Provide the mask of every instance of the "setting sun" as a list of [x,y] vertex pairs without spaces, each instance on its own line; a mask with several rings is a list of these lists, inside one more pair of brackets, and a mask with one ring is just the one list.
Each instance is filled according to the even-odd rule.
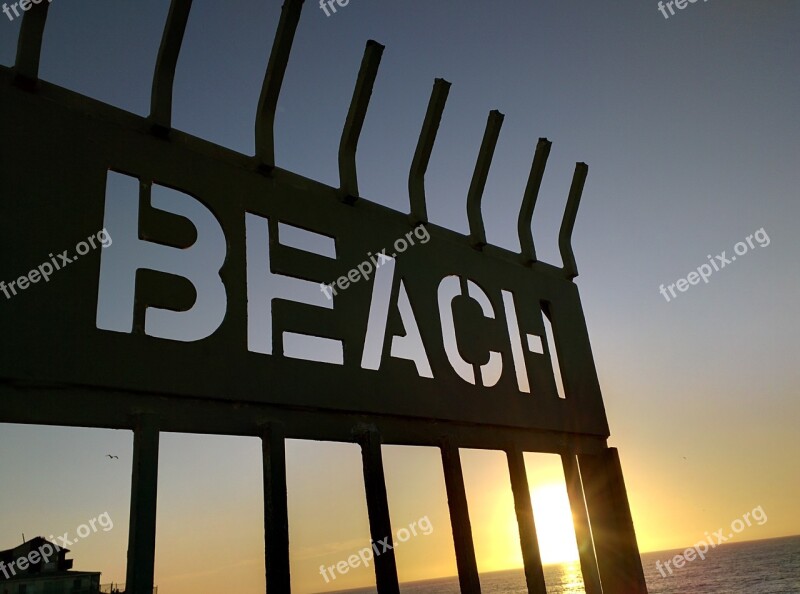
[[550,484],[532,488],[531,493],[534,515],[542,562],[546,564],[569,562],[579,558],[569,502],[565,484]]

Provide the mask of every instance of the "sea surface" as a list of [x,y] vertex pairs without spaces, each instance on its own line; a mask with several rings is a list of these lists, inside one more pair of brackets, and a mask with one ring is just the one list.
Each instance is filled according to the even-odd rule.
[[[706,559],[687,562],[682,569],[673,569],[672,576],[665,570],[666,577],[662,577],[655,564],[659,560],[663,563],[686,549],[643,554],[642,558],[649,594],[800,594],[800,536],[791,537],[720,545],[706,554]],[[544,566],[548,594],[585,594],[579,564],[569,564]],[[482,594],[527,594],[522,569],[480,574]],[[460,594],[457,578],[452,577],[400,584],[402,594]],[[376,594],[375,587],[343,591],[338,594]]]

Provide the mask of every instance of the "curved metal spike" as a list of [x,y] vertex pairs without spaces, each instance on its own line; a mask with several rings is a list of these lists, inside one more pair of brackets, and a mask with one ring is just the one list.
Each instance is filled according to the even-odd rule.
[[356,161],[356,149],[365,118],[384,48],[381,44],[373,40],[369,40],[366,45],[356,84],[340,142],[338,157],[340,184],[340,200],[352,204],[359,196]]
[[532,218],[552,143],[545,138],[540,138],[537,144],[531,170],[524,194],[518,220],[518,233],[522,258],[525,263],[533,262],[537,260],[531,226]]
[[487,243],[481,209],[481,202],[492,159],[504,118],[503,114],[496,110],[492,110],[489,114],[486,127],[467,198],[467,213],[470,231],[470,242],[472,246],[479,249]]
[[18,40],[16,59],[14,68],[17,80],[25,86],[34,86],[38,78],[43,36],[47,18],[49,2],[43,2],[40,4],[32,6],[24,14]]
[[193,0],[172,0],[161,42],[154,74],[151,96],[151,108],[150,119],[155,126],[163,130],[169,130],[171,126],[173,87],[175,72]]
[[255,128],[255,138],[256,156],[262,167],[270,171],[275,165],[274,142],[274,123],[280,91],[286,70],[295,34],[299,20],[304,0],[286,0],[282,6],[281,15],[272,48],[257,110]]
[[566,277],[571,280],[579,274],[577,268],[571,242],[572,233],[584,186],[588,172],[588,167],[585,163],[579,162],[576,165],[562,223],[559,234],[559,246],[563,264],[563,271]]
[[449,94],[451,83],[438,77],[435,81],[409,174],[408,186],[410,202],[410,217],[413,224],[424,223],[428,222],[424,179],[427,169],[445,105]]

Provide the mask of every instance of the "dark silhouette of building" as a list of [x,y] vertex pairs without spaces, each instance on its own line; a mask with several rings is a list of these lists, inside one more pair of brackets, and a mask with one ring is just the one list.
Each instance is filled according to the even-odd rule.
[[0,551],[0,594],[99,594],[100,572],[71,571],[74,561],[65,557],[69,550],[59,547],[42,537],[37,536],[13,548]]

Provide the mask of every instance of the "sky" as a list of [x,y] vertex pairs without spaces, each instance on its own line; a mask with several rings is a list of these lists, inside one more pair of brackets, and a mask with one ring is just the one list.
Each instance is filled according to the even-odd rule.
[[[489,242],[517,251],[516,218],[538,137],[554,141],[533,224],[540,259],[560,265],[556,238],[575,161],[588,162],[589,173],[573,238],[579,286],[611,431],[609,445],[618,448],[641,552],[688,546],[760,506],[768,519],[737,534],[738,541],[800,534],[798,455],[800,451],[797,348],[800,187],[800,80],[800,5],[789,0],[695,2],[665,19],[654,1],[580,2],[576,0],[494,1],[352,0],[329,17],[312,0],[305,4],[281,95],[275,129],[277,166],[336,187],[338,143],[366,40],[375,39],[386,46],[359,146],[359,183],[362,197],[407,212],[407,174],[434,79],[442,77],[453,83],[426,179],[429,217],[436,224],[467,234],[466,195],[489,110],[506,114],[482,204]],[[263,516],[259,442],[250,438],[164,434],[160,443],[156,581],[162,594],[228,590],[263,592]],[[76,569],[103,571],[102,583],[125,581],[132,434],[124,431],[0,425],[0,550],[36,535],[64,534],[107,512],[114,528],[101,529],[71,546]],[[278,0],[225,3],[195,0],[175,80],[174,128],[249,155],[254,153],[253,128],[259,93],[280,9]],[[152,71],[168,6],[167,1],[52,0],[42,55],[40,78],[138,114],[147,116]],[[293,588],[300,594],[374,583],[372,571],[361,567],[328,583],[318,571],[369,545],[369,535],[358,448],[354,445],[292,441],[287,448]],[[440,459],[433,449],[386,446],[384,454],[393,527],[429,526],[398,548],[400,580],[424,579],[456,573]],[[507,468],[498,452],[462,451],[479,570],[490,571],[522,566]],[[557,457],[528,453],[526,461],[547,562],[570,557],[570,536],[555,522],[566,496]],[[668,288],[726,250],[728,256],[751,235],[751,243],[736,261],[672,296]],[[19,23],[0,14],[0,65],[13,66]]]

